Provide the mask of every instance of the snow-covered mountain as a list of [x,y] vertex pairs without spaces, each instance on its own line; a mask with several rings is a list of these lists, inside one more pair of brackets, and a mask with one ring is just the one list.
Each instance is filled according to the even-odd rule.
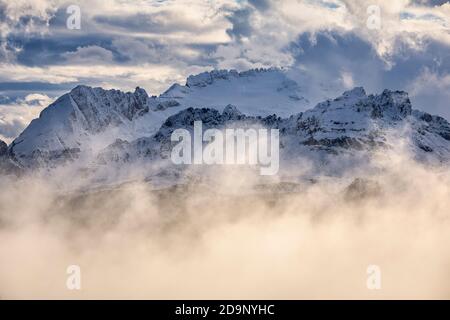
[[10,152],[21,165],[28,166],[38,166],[57,163],[69,159],[78,159],[83,148],[91,148],[92,139],[111,128],[125,127],[135,119],[149,111],[146,92],[138,87],[134,93],[125,93],[115,90],[106,91],[100,88],[92,88],[84,86],[78,86],[69,93],[64,95],[42,111],[38,119],[33,120],[30,124],[10,146]]
[[388,149],[405,148],[415,159],[435,163],[446,163],[450,161],[450,125],[445,119],[412,109],[407,93],[387,90],[377,95],[367,95],[363,88],[356,87],[333,100],[327,100],[308,110],[308,99],[302,95],[300,86],[279,69],[259,69],[239,73],[235,71],[214,71],[189,77],[184,86],[176,84],[159,96],[150,96],[141,88],[126,93],[116,90],[79,86],[61,97],[42,112],[6,150],[4,145],[1,149],[8,161],[25,168],[53,168],[65,163],[93,171],[114,168],[112,172],[158,162],[158,169],[172,167],[169,159],[172,145],[170,139],[172,131],[179,128],[191,130],[195,120],[203,121],[203,129],[214,128],[220,129],[233,126],[246,127],[254,126],[280,129],[280,145],[281,169],[287,174],[302,161],[308,160],[315,168],[331,172],[338,167],[353,166],[355,161],[365,162],[372,151],[382,148]]
[[176,84],[158,97],[149,97],[144,89],[136,88],[135,93],[82,86],[78,86],[58,99],[47,108],[14,140],[9,148],[18,163],[26,167],[37,167],[48,164],[53,165],[70,160],[85,161],[91,155],[118,139],[131,140],[154,134],[168,117],[188,107],[208,107],[221,110],[230,103],[238,105],[240,109],[251,115],[268,115],[274,113],[284,116],[303,110],[307,107],[307,100],[301,96],[301,90],[295,82],[287,78],[282,69],[257,69],[239,73],[235,71],[212,71],[189,77],[185,86]]
[[450,161],[450,125],[445,119],[412,109],[408,95],[404,92],[386,90],[378,95],[366,95],[364,88],[356,88],[335,99],[322,102],[312,109],[283,118],[275,114],[266,117],[245,115],[235,106],[229,105],[221,112],[211,108],[192,108],[186,109],[168,118],[154,135],[130,141],[118,140],[99,154],[99,163],[110,165],[114,163],[124,164],[137,162],[142,163],[162,160],[170,158],[171,144],[170,138],[173,130],[180,128],[192,130],[194,121],[202,121],[204,130],[211,128],[222,129],[232,127],[259,127],[279,129],[281,146],[280,155],[283,166],[288,172],[299,163],[299,159],[308,160],[315,165],[312,170],[331,173],[339,167],[352,166],[358,161],[366,161],[371,152],[376,150],[400,148],[399,144],[404,144],[413,157],[418,160],[436,164]]

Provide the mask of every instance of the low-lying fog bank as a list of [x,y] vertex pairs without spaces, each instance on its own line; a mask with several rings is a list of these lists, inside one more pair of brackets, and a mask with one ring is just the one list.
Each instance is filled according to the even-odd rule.
[[[367,298],[450,298],[450,169],[424,167],[403,157],[391,158],[377,174],[351,176],[334,180],[326,179],[313,182],[262,185],[254,176],[240,172],[215,172],[213,183],[206,184],[199,182],[155,191],[149,184],[141,182],[127,184],[117,189],[75,194],[60,195],[55,185],[40,178],[24,177],[19,180],[0,183],[0,297],[5,299],[24,298],[63,298],[234,299]],[[66,268],[77,264],[81,269],[81,290],[68,290]],[[379,266],[381,273],[381,289],[372,291],[367,288],[367,268],[371,265]]]

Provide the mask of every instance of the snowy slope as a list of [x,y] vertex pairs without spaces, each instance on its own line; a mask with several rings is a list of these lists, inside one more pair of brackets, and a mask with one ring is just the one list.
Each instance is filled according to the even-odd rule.
[[301,89],[296,82],[287,78],[286,74],[278,69],[272,68],[270,69],[256,69],[243,72],[219,70],[202,73],[198,75],[188,77],[185,87],[177,84],[176,84],[160,96],[160,99],[168,99],[175,100],[180,103],[183,107],[211,107],[221,111],[226,105],[231,104],[237,106],[244,114],[264,116],[275,113],[280,116],[286,117],[292,114],[305,110],[309,103],[307,98],[303,97]]

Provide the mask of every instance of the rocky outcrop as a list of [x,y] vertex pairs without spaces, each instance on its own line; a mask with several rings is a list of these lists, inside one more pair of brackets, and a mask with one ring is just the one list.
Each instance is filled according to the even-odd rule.
[[4,141],[0,140],[0,175],[19,175],[23,171],[21,167],[16,163],[11,158],[8,152],[8,147],[6,143]]

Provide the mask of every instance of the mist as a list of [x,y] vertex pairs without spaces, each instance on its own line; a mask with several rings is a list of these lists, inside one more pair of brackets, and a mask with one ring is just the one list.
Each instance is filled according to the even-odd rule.
[[[5,299],[252,299],[450,299],[450,170],[446,167],[421,165],[404,154],[385,153],[373,156],[370,166],[378,170],[355,170],[342,177],[290,183],[261,181],[261,177],[251,171],[224,166],[205,172],[206,179],[160,189],[154,189],[150,183],[135,181],[112,188],[82,192],[64,192],[51,180],[33,174],[19,179],[1,178],[0,186],[0,298]],[[81,290],[68,290],[66,268],[77,264],[81,269]],[[381,289],[369,290],[367,286],[367,268],[371,265],[379,266],[381,273]]]

